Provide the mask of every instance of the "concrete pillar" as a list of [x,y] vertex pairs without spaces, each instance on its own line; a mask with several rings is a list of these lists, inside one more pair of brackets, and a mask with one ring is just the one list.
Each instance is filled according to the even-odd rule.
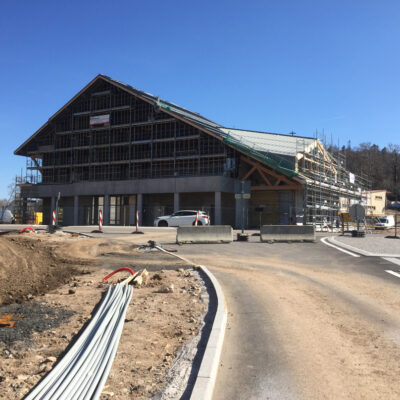
[[179,211],[180,207],[180,193],[174,193],[174,212],[175,212]]
[[143,224],[143,211],[142,213],[143,205],[143,195],[141,194],[137,194],[137,209],[139,216],[139,226],[142,226]]
[[240,198],[235,198],[235,227],[236,229],[240,229],[241,228],[242,216],[242,207],[241,209],[242,203]]
[[103,225],[109,225],[110,223],[110,196],[108,195],[104,195],[103,212]]
[[[239,196],[242,192],[246,194],[251,194],[251,181],[245,181],[243,185],[241,181],[235,181],[235,226],[238,230],[242,228],[242,220],[244,219],[244,229],[247,229],[248,225],[248,216],[250,201],[247,199],[243,199]],[[244,218],[243,217],[242,213],[244,214]],[[244,212],[241,211],[244,209]]]
[[73,219],[73,224],[76,225],[74,226],[79,225],[79,196],[75,195],[74,198],[74,202]]
[[295,211],[296,219],[295,223],[301,223],[305,224],[306,222],[306,215],[307,209],[305,204],[304,203],[304,194],[305,194],[303,190],[296,190],[294,193],[295,201],[294,199],[295,207]]
[[214,225],[221,225],[222,223],[222,219],[221,200],[221,192],[215,192],[215,218]]
[[237,229],[241,229],[242,227],[242,221],[244,218],[244,229],[247,229],[248,223],[248,218],[249,200],[245,199],[237,198],[235,198],[235,228]]
[[129,208],[129,225],[133,225],[133,227],[136,223],[136,205],[130,205]]

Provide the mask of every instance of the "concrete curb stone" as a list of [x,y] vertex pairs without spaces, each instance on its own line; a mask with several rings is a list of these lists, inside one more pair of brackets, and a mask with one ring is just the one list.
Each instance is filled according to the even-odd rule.
[[195,384],[194,384],[190,399],[193,400],[211,400],[216,380],[225,332],[227,320],[227,310],[224,296],[218,281],[210,271],[205,266],[199,265],[200,269],[205,273],[210,280],[215,290],[218,303],[216,312],[212,328],[203,357]]

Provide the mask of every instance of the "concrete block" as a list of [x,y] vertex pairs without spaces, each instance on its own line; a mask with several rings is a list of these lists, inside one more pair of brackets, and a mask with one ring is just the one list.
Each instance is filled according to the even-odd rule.
[[233,230],[231,226],[217,225],[213,226],[199,226],[177,227],[177,235],[176,242],[179,243],[228,243],[233,241]]
[[304,241],[315,242],[316,240],[315,227],[311,225],[265,225],[261,227],[260,234],[260,238],[261,242],[274,241]]

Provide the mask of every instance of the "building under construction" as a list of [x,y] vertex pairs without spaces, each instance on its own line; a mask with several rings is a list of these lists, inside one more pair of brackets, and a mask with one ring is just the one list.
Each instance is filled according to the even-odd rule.
[[[105,225],[134,225],[136,209],[144,225],[152,225],[155,217],[186,209],[207,211],[211,217],[212,224],[229,224],[235,226],[256,227],[262,224],[334,224],[343,199],[349,203],[361,201],[366,182],[346,170],[344,156],[329,153],[321,141],[314,138],[226,128],[195,113],[103,75],[98,75],[16,150],[14,154],[28,157],[27,174],[20,185],[21,207],[36,199],[43,199],[44,222],[48,223],[59,192],[59,222],[65,225],[97,224],[99,210],[103,211]],[[21,209],[20,215],[28,214]]]

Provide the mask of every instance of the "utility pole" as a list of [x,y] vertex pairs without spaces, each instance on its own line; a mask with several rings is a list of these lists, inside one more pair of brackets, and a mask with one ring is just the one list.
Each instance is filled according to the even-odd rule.
[[398,180],[397,165],[398,156],[397,149],[395,149],[394,152],[394,156],[393,175],[393,191],[395,195],[395,200],[397,204],[398,198],[398,191],[397,184]]
[[241,181],[241,194],[242,212],[242,221],[241,231],[242,235],[244,234],[245,216],[245,210],[244,212],[245,207],[244,190],[244,181]]
[[245,191],[245,181],[241,181],[241,188],[240,193],[235,194],[235,198],[239,200],[240,200],[241,210],[241,233],[237,233],[237,240],[240,241],[248,241],[248,235],[244,233],[245,223],[245,199],[250,199],[250,194],[246,194]]
[[61,194],[59,191],[58,194],[56,201],[56,227],[58,227],[58,216],[59,206],[59,202],[61,195]]

